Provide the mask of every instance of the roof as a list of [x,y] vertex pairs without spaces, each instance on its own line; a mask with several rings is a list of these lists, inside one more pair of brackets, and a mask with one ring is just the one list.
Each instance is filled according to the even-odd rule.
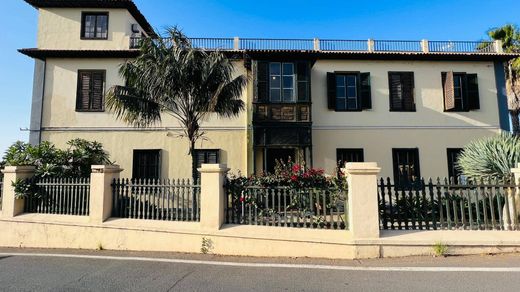
[[38,59],[44,60],[47,58],[136,58],[141,53],[137,50],[58,50],[44,49],[30,48],[28,49],[19,49],[18,51],[23,54],[33,58]]
[[145,17],[133,2],[132,0],[23,0],[26,2],[36,8],[118,8],[127,9],[134,18],[147,34],[148,36],[153,37],[157,37],[157,35],[152,27]]

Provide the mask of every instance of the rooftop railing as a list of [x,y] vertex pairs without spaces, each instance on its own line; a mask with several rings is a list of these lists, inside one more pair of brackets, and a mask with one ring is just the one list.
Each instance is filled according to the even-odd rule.
[[[418,41],[408,40],[372,40],[374,39],[363,40],[313,39],[278,39],[256,38],[190,38],[193,46],[200,49],[213,50],[242,51],[247,50],[252,51],[259,50],[284,51],[282,50],[301,51],[350,52],[406,52],[429,53],[503,53],[502,48],[502,43],[498,41],[434,41],[422,40]],[[130,37],[130,49],[135,49],[139,47],[140,42],[140,38],[134,37]]]

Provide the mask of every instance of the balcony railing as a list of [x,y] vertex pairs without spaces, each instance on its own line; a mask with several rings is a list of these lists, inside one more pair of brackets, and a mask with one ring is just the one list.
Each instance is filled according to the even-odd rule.
[[[340,51],[349,52],[406,52],[429,53],[503,53],[502,49],[502,45],[500,41],[491,42],[489,41],[433,41],[423,40],[419,41],[405,40],[349,40],[327,39],[275,39],[253,38],[236,38],[190,38],[193,46],[197,48],[210,50],[244,51],[267,50],[280,51],[284,50],[305,51],[323,51],[336,52]],[[140,46],[140,37],[130,37],[130,49],[136,49]]]

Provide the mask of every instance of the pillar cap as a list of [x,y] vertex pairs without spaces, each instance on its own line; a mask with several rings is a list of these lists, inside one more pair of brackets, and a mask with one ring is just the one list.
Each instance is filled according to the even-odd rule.
[[92,173],[119,173],[123,171],[123,169],[118,165],[92,165],[91,167]]
[[35,166],[6,166],[2,171],[2,173],[31,173],[35,172],[36,168]]
[[230,170],[227,166],[226,164],[202,164],[200,168],[196,169],[201,173],[225,173],[229,171]]
[[362,163],[346,163],[344,168],[341,170],[348,175],[349,174],[377,174],[380,172],[381,168],[377,166],[377,162],[366,162]]

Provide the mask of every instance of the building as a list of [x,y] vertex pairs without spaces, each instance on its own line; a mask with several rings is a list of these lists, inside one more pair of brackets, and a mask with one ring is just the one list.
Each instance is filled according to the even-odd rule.
[[[376,161],[382,168],[382,175],[401,179],[421,176],[428,177],[455,175],[454,161],[460,149],[471,140],[509,130],[503,62],[518,55],[503,53],[499,42],[435,41],[322,40],[318,39],[282,40],[227,38],[192,38],[193,44],[203,49],[222,49],[235,61],[237,74],[247,74],[251,81],[242,97],[248,108],[235,119],[210,118],[203,126],[207,139],[197,144],[197,163],[225,163],[236,173],[249,174],[273,169],[275,159],[293,157],[333,174],[339,161]],[[136,45],[140,37],[156,37],[151,26],[131,0],[25,0],[39,10],[38,47],[19,51],[35,60],[34,86],[30,142],[48,140],[64,147],[67,140],[78,137],[101,142],[110,153],[112,159],[126,170],[123,176],[146,177],[189,177],[192,172],[187,140],[178,137],[179,127],[174,119],[166,116],[160,125],[143,129],[134,128],[118,120],[104,108],[104,92],[113,86],[125,84],[118,72],[119,65],[139,54]]]

